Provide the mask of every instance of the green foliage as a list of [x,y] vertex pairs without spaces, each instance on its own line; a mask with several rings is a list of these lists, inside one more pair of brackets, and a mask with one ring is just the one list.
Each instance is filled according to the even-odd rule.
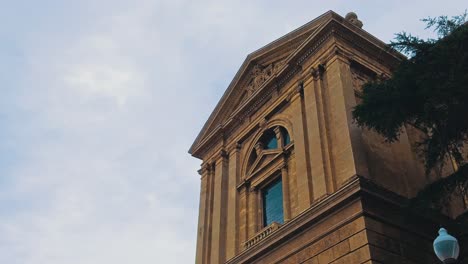
[[418,144],[417,148],[424,158],[427,172],[439,165],[450,156],[460,165],[464,164],[465,158],[462,154],[461,148],[468,140],[468,25],[464,24],[468,15],[466,14],[449,19],[445,16],[424,19],[428,28],[434,28],[439,38],[424,40],[405,32],[397,34],[394,42],[389,45],[393,48],[408,55],[410,59],[402,61],[389,79],[373,81],[364,85],[361,97],[363,102],[353,110],[353,115],[358,124],[376,131],[385,137],[388,142],[397,141],[404,125],[410,125],[422,132],[423,138]]
[[[411,208],[420,208],[431,207],[434,209],[441,210],[449,201],[455,197],[459,197],[462,198],[468,194],[468,165],[464,165],[456,172],[449,177],[442,178],[432,183],[419,192],[416,197],[412,199]],[[448,195],[446,194],[456,194],[454,195]]]

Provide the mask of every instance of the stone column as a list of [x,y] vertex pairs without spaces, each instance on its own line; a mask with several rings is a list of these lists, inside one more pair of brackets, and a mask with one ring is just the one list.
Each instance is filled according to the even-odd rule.
[[300,83],[290,100],[293,115],[291,120],[293,127],[292,135],[293,137],[296,161],[297,194],[298,198],[298,213],[299,213],[309,208],[312,202],[313,194],[309,162],[310,164],[309,154],[307,148],[308,142],[307,135],[307,131],[305,123],[303,92],[303,87]]
[[212,232],[211,255],[211,264],[223,263],[225,261],[226,245],[226,219],[227,197],[228,169],[227,171],[228,163],[228,157],[225,151],[223,149],[218,156],[215,163],[213,206],[213,219]]
[[205,163],[199,171],[201,178],[200,199],[199,208],[198,231],[197,237],[196,258],[196,264],[202,264],[206,263],[205,255],[204,250],[206,246],[206,234],[207,228],[207,213],[209,204],[209,200],[207,199],[208,193],[208,176],[209,170]]
[[235,256],[236,253],[240,251],[238,249],[239,243],[239,227],[238,229],[239,221],[239,196],[237,191],[237,187],[239,183],[239,157],[240,145],[237,145],[234,149],[230,151],[229,155],[228,182],[228,188],[227,211],[227,224],[226,257],[227,260]]

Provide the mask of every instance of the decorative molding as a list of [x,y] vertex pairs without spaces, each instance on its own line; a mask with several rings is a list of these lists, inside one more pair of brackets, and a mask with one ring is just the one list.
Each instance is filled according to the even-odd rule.
[[317,68],[312,67],[311,70],[311,75],[313,76],[314,80],[322,80],[323,78],[324,72],[325,74],[326,69],[324,64],[319,64],[317,67]]
[[248,249],[266,238],[271,234],[273,233],[281,227],[281,224],[277,223],[278,222],[274,222],[268,226],[264,228],[253,237],[248,240],[245,242],[244,243],[244,250]]
[[222,149],[221,148],[215,158],[215,161],[216,163],[223,162],[227,161],[229,157],[229,153],[223,148]]
[[247,179],[244,179],[236,188],[239,192],[242,189],[244,189],[248,191],[249,189],[250,191],[251,181]]
[[331,37],[334,32],[334,29],[331,30],[316,41],[314,43],[311,48],[310,48],[298,59],[297,63],[298,65],[302,65],[310,56],[314,54],[317,49],[327,40]]
[[278,73],[281,68],[284,64],[285,63],[285,59],[282,60],[278,62],[272,63],[266,66],[263,66],[259,64],[254,65],[252,70],[250,74],[250,80],[246,88],[249,93],[251,93],[259,88],[271,77],[277,73]]
[[[225,135],[228,139],[236,129],[255,112],[263,106],[271,97],[273,92],[281,90],[287,82],[293,78],[298,72],[302,71],[301,65],[320,48],[323,43],[333,36],[351,43],[351,45],[364,54],[377,58],[378,62],[391,68],[404,58],[401,54],[386,48],[386,44],[361,29],[352,26],[348,23],[344,24],[344,19],[337,16],[332,18],[321,26],[314,34],[307,38],[297,51],[289,56],[281,65],[276,67],[277,73],[273,74],[263,72],[263,77],[260,77],[256,83],[262,83],[248,98],[235,109],[230,109],[232,112],[227,119],[224,119]],[[208,149],[212,147],[219,138],[219,125],[201,138],[197,138],[190,151],[195,156],[201,158],[206,152],[202,149]],[[265,68],[271,69],[268,64]],[[269,77],[265,78],[266,73]]]
[[259,123],[259,127],[261,131],[265,131],[267,127],[268,120],[266,118],[262,118],[264,119],[261,119]]
[[304,94],[304,82],[302,81],[300,81],[296,87],[295,92],[299,94],[302,98]]
[[359,28],[362,28],[363,26],[363,24],[361,20],[359,20],[357,14],[353,12],[350,12],[346,14],[345,19],[346,20],[355,26]]

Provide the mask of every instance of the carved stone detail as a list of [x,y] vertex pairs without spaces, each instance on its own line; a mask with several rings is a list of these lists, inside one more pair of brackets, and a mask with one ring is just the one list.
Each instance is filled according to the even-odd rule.
[[311,70],[311,73],[314,79],[315,80],[322,79],[323,77],[323,75],[326,69],[324,64],[319,64],[315,69],[314,66]]
[[271,234],[277,230],[281,227],[281,224],[274,222],[272,224],[266,227],[259,232],[253,237],[248,240],[244,243],[244,248],[245,250],[255,245],[266,238]]
[[253,67],[250,78],[251,78],[248,85],[247,84],[247,89],[250,93],[254,91],[260,87],[273,75],[278,72],[285,62],[285,60],[274,63],[272,63],[266,66],[263,66],[259,64],[257,64]]
[[363,25],[362,21],[359,20],[357,14],[353,12],[348,12],[350,13],[346,14],[345,19],[351,23],[352,24],[362,29]]

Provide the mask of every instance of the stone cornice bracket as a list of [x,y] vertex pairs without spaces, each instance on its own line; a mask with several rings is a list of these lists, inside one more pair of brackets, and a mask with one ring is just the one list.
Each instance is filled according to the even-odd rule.
[[220,150],[218,155],[219,159],[224,160],[228,159],[229,155],[227,151],[224,149],[222,149]]
[[212,170],[213,164],[209,162],[205,163],[204,162],[201,166],[201,168],[197,171],[201,177],[202,178],[208,175],[211,170]]
[[240,151],[242,146],[242,144],[238,142],[230,146],[229,147],[227,151],[229,154],[230,155],[231,155]]
[[242,147],[242,144],[238,142],[237,142],[232,150],[235,151],[240,151]]
[[295,91],[302,97],[303,97],[304,93],[304,82],[302,79],[298,84]]
[[322,80],[323,78],[324,73],[326,70],[325,65],[322,63],[318,65],[317,68],[313,67],[312,66],[311,73],[312,77],[313,75],[314,80],[318,80],[318,79]]

